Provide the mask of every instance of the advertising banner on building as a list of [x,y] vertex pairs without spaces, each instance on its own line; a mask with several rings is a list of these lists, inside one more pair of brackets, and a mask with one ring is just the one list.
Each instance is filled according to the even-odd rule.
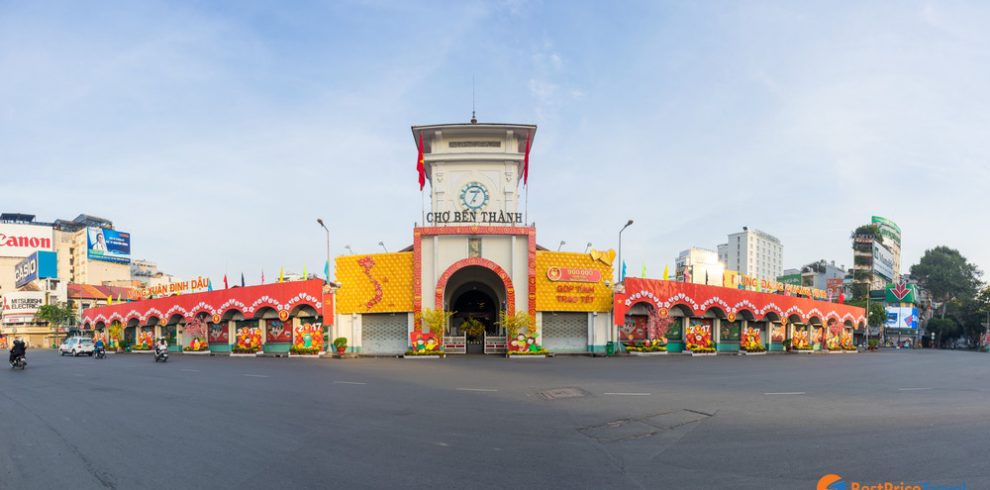
[[35,252],[41,250],[53,251],[53,229],[49,226],[14,224],[0,224],[0,257],[26,257]]
[[87,228],[87,255],[89,259],[126,264],[130,263],[130,237],[129,233],[108,229],[93,227]]
[[887,318],[885,326],[889,329],[917,329],[918,325],[918,312],[916,308],[912,307],[895,307],[887,306]]
[[880,234],[886,238],[894,239],[895,243],[900,244],[901,238],[901,230],[897,224],[886,218],[878,216],[872,216],[872,224],[878,225]]
[[2,304],[2,320],[4,324],[19,323],[28,323],[33,322],[35,313],[44,304],[45,296],[45,292],[21,291],[5,293],[1,298]]
[[15,286],[19,288],[37,279],[53,278],[57,277],[57,266],[56,253],[48,251],[39,251],[32,254],[15,266]]
[[901,283],[899,284],[887,284],[885,290],[885,302],[890,303],[916,303],[916,285]]
[[883,277],[889,280],[894,279],[893,263],[894,265],[893,255],[887,248],[877,242],[873,242],[873,271]]

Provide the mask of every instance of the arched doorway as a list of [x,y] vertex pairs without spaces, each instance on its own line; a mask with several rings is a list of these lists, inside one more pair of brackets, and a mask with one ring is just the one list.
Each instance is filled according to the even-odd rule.
[[470,265],[459,269],[449,276],[443,290],[443,299],[444,309],[454,312],[450,322],[450,334],[456,336],[464,336],[467,344],[467,353],[485,353],[485,339],[505,337],[505,332],[499,325],[499,315],[507,310],[507,288],[501,276],[493,270],[481,265]]

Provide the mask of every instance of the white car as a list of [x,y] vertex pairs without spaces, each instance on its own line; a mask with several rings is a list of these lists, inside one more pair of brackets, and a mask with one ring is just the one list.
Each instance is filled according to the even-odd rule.
[[73,337],[68,339],[67,339],[60,345],[59,350],[60,355],[70,354],[73,356],[86,355],[93,356],[95,349],[94,343],[91,339],[83,337]]

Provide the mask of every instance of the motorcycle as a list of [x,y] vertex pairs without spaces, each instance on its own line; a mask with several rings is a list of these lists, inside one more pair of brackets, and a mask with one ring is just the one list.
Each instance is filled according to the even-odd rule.
[[167,362],[168,356],[167,348],[156,347],[154,355],[156,364],[158,362]]
[[15,358],[15,359],[11,364],[12,369],[19,369],[23,370],[27,365],[25,357],[22,355]]
[[105,359],[106,353],[105,348],[100,348],[96,350],[95,357],[97,359]]

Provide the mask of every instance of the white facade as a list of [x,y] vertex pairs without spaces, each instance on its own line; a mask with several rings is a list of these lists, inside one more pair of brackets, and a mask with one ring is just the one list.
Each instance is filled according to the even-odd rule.
[[779,239],[767,233],[757,230],[744,227],[742,232],[728,235],[728,242],[724,244],[726,253],[726,268],[747,275],[763,279],[774,280],[783,274],[783,247]]
[[690,278],[690,283],[720,286],[723,284],[724,265],[720,260],[718,252],[703,248],[693,247],[681,252],[675,260],[677,281],[685,281],[685,272]]

